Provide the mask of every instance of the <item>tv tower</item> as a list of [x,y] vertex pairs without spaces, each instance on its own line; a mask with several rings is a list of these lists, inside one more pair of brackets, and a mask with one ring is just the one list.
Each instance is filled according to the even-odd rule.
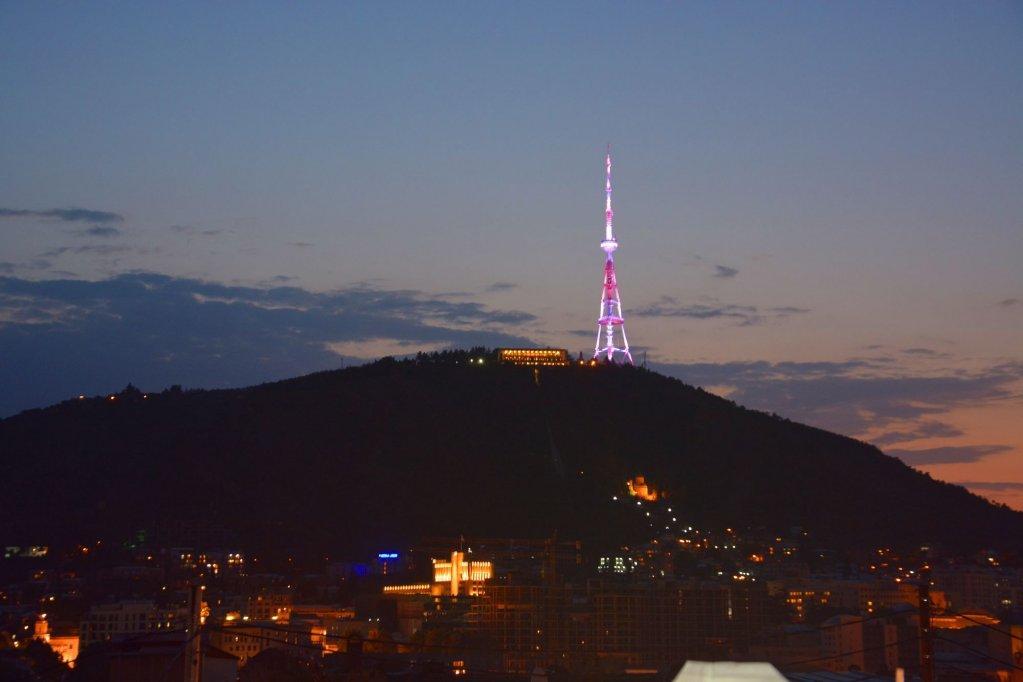
[[[619,245],[613,234],[613,223],[611,171],[612,163],[609,143],[605,160],[606,174],[605,192],[606,196],[605,225],[605,237],[600,245],[606,256],[604,268],[604,279],[594,356],[594,359],[604,355],[609,362],[613,361],[616,351],[625,357],[629,364],[633,364],[624,326],[624,320],[614,267],[613,253]],[[620,332],[622,346],[616,346],[616,329]]]

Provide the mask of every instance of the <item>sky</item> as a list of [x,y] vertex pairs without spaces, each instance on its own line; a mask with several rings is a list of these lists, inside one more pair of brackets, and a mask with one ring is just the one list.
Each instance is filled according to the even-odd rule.
[[656,369],[747,405],[863,439],[944,480],[1023,510],[1023,4],[1006,2],[370,3],[5,3],[0,21],[0,410],[0,417],[77,395],[106,393],[132,382],[144,388],[241,386],[375,358],[457,346],[529,344],[592,349],[602,273],[603,151],[613,144],[618,276],[633,354]]

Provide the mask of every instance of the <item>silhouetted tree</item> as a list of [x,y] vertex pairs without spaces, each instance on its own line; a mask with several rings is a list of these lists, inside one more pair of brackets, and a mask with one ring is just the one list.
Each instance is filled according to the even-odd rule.
[[0,680],[23,680],[27,682],[59,682],[68,671],[68,667],[47,643],[39,640],[32,640],[22,648],[6,648],[0,651]]

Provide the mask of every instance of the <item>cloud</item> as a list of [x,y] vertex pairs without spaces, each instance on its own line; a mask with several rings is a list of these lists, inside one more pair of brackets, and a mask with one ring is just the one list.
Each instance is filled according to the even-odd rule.
[[76,305],[44,297],[37,297],[14,294],[0,293],[0,330],[6,325],[60,325],[82,317],[86,313],[83,309]]
[[910,430],[886,432],[869,440],[876,445],[883,447],[894,444],[930,438],[948,438],[961,436],[964,432],[958,428],[948,423],[937,421],[923,421],[916,425]]
[[752,306],[736,305],[680,304],[674,297],[662,296],[658,301],[652,304],[633,310],[633,315],[648,317],[682,317],[696,319],[735,318],[747,323],[759,319],[756,307]]
[[301,241],[296,241],[294,242],[288,242],[288,245],[299,248],[304,248],[313,247],[314,245],[313,243]]
[[213,236],[218,235],[224,232],[224,230],[218,229],[205,229],[187,225],[170,225],[170,230],[180,234],[191,236],[197,235],[206,236]]
[[485,290],[488,292],[497,292],[508,291],[516,288],[519,286],[517,284],[508,282],[495,282],[487,286]]
[[37,258],[30,261],[22,262],[18,263],[7,261],[0,262],[0,273],[11,274],[19,270],[30,271],[48,270],[53,264],[49,261],[41,258]]
[[111,237],[121,236],[122,232],[120,229],[110,226],[96,225],[86,229],[75,231],[75,234],[82,236]]
[[137,249],[129,246],[115,245],[94,244],[73,247],[69,246],[56,247],[40,254],[41,257],[46,258],[58,257],[68,253],[75,254],[92,254],[105,256],[110,255],[135,251],[145,252],[145,249]]
[[24,218],[50,220],[56,220],[64,222],[119,223],[124,222],[124,217],[120,214],[112,212],[78,208],[35,210],[0,208],[0,218]]
[[116,389],[129,382],[154,389],[173,384],[201,387],[242,386],[335,367],[342,361],[337,351],[366,360],[377,356],[379,349],[406,348],[410,354],[421,348],[520,345],[531,342],[511,332],[536,318],[526,312],[491,308],[470,300],[451,300],[417,290],[391,290],[363,284],[323,293],[288,285],[268,287],[236,286],[148,273],[130,273],[95,282],[76,279],[38,281],[0,276],[0,345],[4,350],[4,362],[0,364],[0,416],[81,393],[94,394]]
[[941,352],[925,347],[912,347],[903,349],[902,353],[909,356],[913,356],[925,358],[947,358],[952,356],[950,354]]
[[1023,300],[1016,298],[1007,298],[999,301],[998,305],[1002,307],[1011,307],[1018,306],[1023,304]]
[[789,306],[773,307],[764,309],[750,305],[722,304],[711,298],[708,303],[695,303],[683,304],[670,296],[662,296],[657,302],[633,310],[632,314],[644,317],[672,317],[702,320],[715,319],[728,319],[735,320],[742,326],[761,324],[771,318],[780,318],[809,312],[808,309]]
[[963,486],[973,490],[996,491],[1013,491],[1018,490],[1023,491],[1023,482],[1017,481],[986,482],[968,481],[956,481],[955,484]]
[[258,282],[259,286],[266,287],[270,287],[280,285],[290,281],[294,281],[298,279],[298,277],[286,275],[276,275]]
[[963,446],[947,446],[915,450],[901,449],[892,449],[885,451],[890,455],[897,457],[907,464],[914,466],[934,464],[971,463],[993,454],[998,454],[1013,450],[1012,446],[1006,445],[965,445]]
[[431,342],[416,342],[384,338],[372,338],[358,341],[336,341],[328,343],[327,347],[334,353],[348,357],[366,356],[369,348],[372,348],[372,354],[376,357],[393,356],[397,357],[411,355],[418,352],[428,353],[443,350],[451,346],[445,341]]
[[751,408],[777,413],[799,421],[850,435],[862,435],[874,429],[887,428],[894,431],[907,423],[930,419],[951,409],[1014,398],[1018,395],[1015,384],[1023,379],[1023,362],[1001,363],[974,371],[948,370],[939,373],[915,374],[900,371],[893,364],[872,359],[856,358],[829,362],[772,362],[762,361],[711,363],[651,363],[653,368],[692,384],[707,387]]
[[713,276],[717,278],[733,278],[739,273],[738,269],[722,265],[715,265],[715,272]]

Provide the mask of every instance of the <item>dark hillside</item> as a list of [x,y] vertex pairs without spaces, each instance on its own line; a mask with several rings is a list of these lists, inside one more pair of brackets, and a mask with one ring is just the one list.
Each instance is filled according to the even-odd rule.
[[[128,390],[115,398],[74,400],[0,421],[0,515],[6,544],[80,542],[94,537],[113,538],[178,520],[212,519],[235,532],[246,545],[349,553],[375,549],[429,535],[541,536],[555,531],[600,545],[616,545],[629,531],[609,500],[631,475],[642,474],[667,491],[682,514],[702,524],[805,526],[836,548],[938,542],[964,551],[983,546],[1019,546],[1023,537],[1023,515],[991,504],[959,487],[935,481],[863,443],[745,409],[671,379],[640,369],[589,366],[543,370],[539,387],[529,369],[458,364],[450,357],[379,363],[238,390],[169,392],[145,396]],[[615,413],[606,411],[606,396],[621,400]]]

